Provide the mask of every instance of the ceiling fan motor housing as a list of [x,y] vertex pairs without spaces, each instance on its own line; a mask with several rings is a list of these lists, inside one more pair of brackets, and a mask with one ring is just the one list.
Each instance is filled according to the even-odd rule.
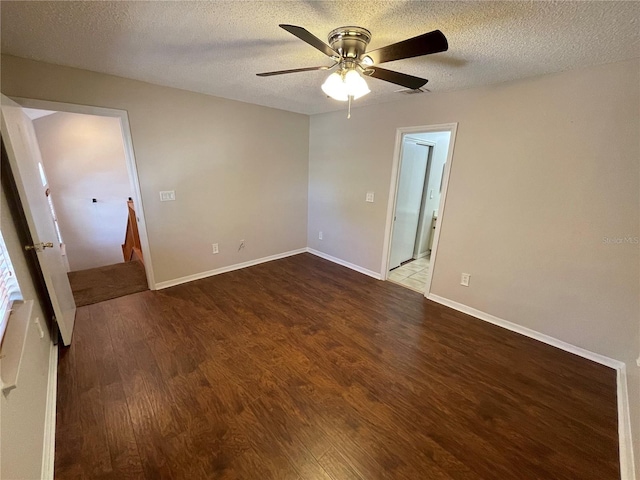
[[334,50],[341,54],[342,58],[350,58],[357,59],[366,52],[367,46],[371,39],[371,32],[365,28],[354,26],[338,27],[331,31],[328,36],[329,43]]

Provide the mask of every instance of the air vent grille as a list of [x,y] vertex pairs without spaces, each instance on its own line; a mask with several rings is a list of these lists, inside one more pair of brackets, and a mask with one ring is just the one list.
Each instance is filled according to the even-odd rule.
[[419,88],[417,89],[406,89],[396,90],[395,93],[399,93],[405,95],[409,95],[420,94],[430,92],[426,89]]

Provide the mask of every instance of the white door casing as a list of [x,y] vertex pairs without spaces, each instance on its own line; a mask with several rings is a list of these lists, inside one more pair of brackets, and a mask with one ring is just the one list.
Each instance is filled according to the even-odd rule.
[[[61,250],[58,242],[50,209],[42,188],[38,165],[41,161],[40,152],[32,123],[20,106],[2,94],[1,100],[2,118],[2,135],[4,140],[11,169],[15,179],[20,199],[23,205],[28,226],[35,245],[38,259],[64,344],[69,346],[72,338],[76,308]],[[42,244],[52,243],[50,248],[42,248]]]
[[430,294],[434,272],[437,268],[437,257],[440,232],[446,217],[446,202],[449,178],[452,167],[458,123],[445,124],[429,125],[397,128],[396,133],[396,139],[391,173],[390,182],[390,190],[387,209],[387,216],[382,254],[381,269],[381,280],[387,280],[388,276],[393,224],[393,217],[399,176],[398,174],[403,140],[405,135],[432,132],[450,132],[447,156],[442,177],[440,199],[438,209],[438,219],[433,236],[433,242],[424,296]]
[[148,285],[151,290],[155,290],[156,286],[148,237],[142,197],[138,175],[138,170],[135,157],[129,119],[127,111],[123,110],[92,106],[16,97],[11,98],[22,107],[26,108],[101,116],[118,118],[120,122],[127,168],[129,175],[134,204],[136,208],[136,216]]

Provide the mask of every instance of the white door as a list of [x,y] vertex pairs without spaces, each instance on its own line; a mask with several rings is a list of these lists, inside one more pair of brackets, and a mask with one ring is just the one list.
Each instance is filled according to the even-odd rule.
[[[76,308],[51,213],[43,187],[39,169],[41,156],[32,122],[25,114],[19,105],[2,94],[1,100],[2,118],[2,136],[4,140],[12,172],[15,178],[21,202],[24,208],[28,226],[36,248],[37,256],[44,278],[64,344],[69,345],[72,337]],[[47,243],[52,245],[46,248]]]
[[391,245],[389,269],[396,268],[402,263],[413,258],[415,244],[420,216],[420,209],[422,201],[428,157],[428,146],[417,144],[408,140],[403,140],[402,152],[398,186],[396,194],[396,203]]

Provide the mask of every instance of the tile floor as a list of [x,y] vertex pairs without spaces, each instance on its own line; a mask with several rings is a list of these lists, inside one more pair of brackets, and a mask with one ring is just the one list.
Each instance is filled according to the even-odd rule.
[[390,271],[387,279],[421,293],[424,293],[426,286],[427,273],[429,268],[430,261],[429,257],[423,257],[412,261]]

